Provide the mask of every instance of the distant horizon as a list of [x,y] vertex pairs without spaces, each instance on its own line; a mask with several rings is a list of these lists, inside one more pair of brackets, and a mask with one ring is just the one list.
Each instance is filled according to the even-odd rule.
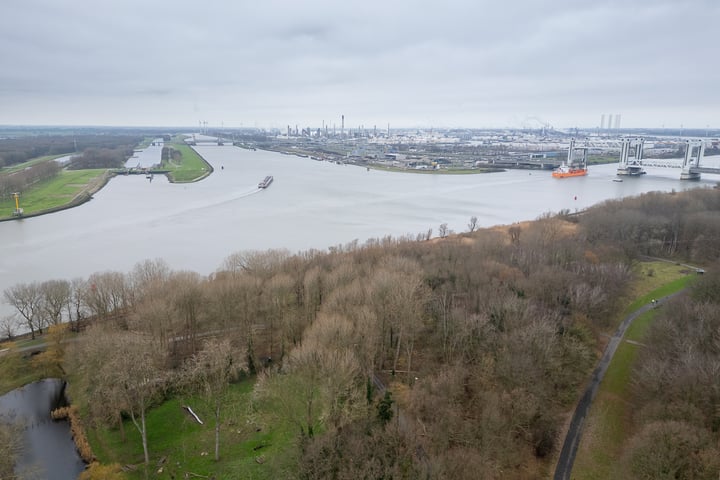
[[[548,131],[563,132],[576,130],[592,133],[600,132],[607,134],[620,133],[624,131],[650,130],[654,131],[681,132],[712,132],[713,136],[720,135],[720,127],[707,126],[685,127],[656,127],[650,126],[610,128],[572,126],[566,127],[550,127],[536,126],[532,127],[512,126],[452,126],[430,125],[394,126],[390,125],[390,131],[407,130],[436,130],[440,131],[453,130],[479,130],[502,131],[514,130],[519,131],[540,131],[544,129]],[[193,133],[203,130],[210,132],[228,130],[258,130],[262,131],[277,130],[284,132],[288,125],[282,126],[253,126],[209,125],[201,127],[197,125],[155,125],[85,124],[0,124],[0,129],[140,129],[162,129],[187,130]],[[309,128],[315,131],[322,128],[318,125],[297,124],[299,129]],[[349,127],[345,126],[345,133],[358,132],[358,127]],[[375,126],[365,125],[363,132],[371,132]],[[377,131],[381,133],[387,131],[387,124],[383,127],[377,126]],[[335,134],[339,133],[340,128],[335,126]],[[333,130],[333,126],[329,126],[327,130]],[[293,131],[296,125],[291,125]]]

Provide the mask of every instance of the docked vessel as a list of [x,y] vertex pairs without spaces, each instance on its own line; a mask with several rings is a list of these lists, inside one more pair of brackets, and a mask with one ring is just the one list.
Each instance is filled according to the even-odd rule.
[[258,184],[258,188],[263,189],[267,188],[272,182],[273,181],[273,177],[271,176],[267,176]]
[[[554,178],[562,178],[582,176],[587,175],[587,148],[583,147],[575,147],[575,138],[571,139],[568,151],[567,161],[562,164],[551,173]],[[580,161],[575,161],[575,150],[580,150],[582,154]]]

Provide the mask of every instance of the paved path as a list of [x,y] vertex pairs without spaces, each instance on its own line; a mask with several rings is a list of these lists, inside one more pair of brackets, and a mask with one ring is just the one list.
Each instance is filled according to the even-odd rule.
[[628,328],[636,318],[654,307],[663,303],[668,299],[682,292],[682,290],[665,297],[659,298],[655,304],[651,303],[643,306],[625,318],[611,338],[597,366],[592,375],[591,381],[581,398],[574,412],[558,461],[553,480],[569,480],[575,458],[582,434],[585,419],[602,380],[614,355]]

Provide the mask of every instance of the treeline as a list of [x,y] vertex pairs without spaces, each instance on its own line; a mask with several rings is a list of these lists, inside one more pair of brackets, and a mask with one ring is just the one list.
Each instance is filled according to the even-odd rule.
[[628,442],[624,459],[630,472],[639,479],[677,478],[715,480],[720,474],[720,262],[716,261],[691,289],[689,294],[671,302],[659,312],[650,328],[634,372],[635,395],[637,400],[633,406],[633,417],[636,433]]
[[641,255],[680,258],[687,261],[703,262],[720,258],[720,214],[720,196],[716,189],[698,189],[690,192],[674,193],[649,192],[636,197],[620,200],[611,200],[590,209],[582,215],[581,224],[589,242],[599,246],[605,243],[619,247],[629,260]]
[[180,161],[182,158],[182,152],[170,146],[163,146],[161,153],[161,162],[165,163],[170,160],[176,161]]
[[39,163],[13,173],[0,173],[0,199],[8,198],[15,192],[21,193],[34,184],[42,181],[51,179],[58,175],[61,169],[60,165],[57,162],[51,161]]
[[113,149],[123,146],[135,146],[144,138],[139,135],[112,134],[102,135],[83,134],[81,135],[59,135],[25,136],[16,138],[0,139],[0,168],[17,164],[38,157],[48,155],[59,155],[82,151],[88,148],[108,148]]
[[[104,272],[63,284],[59,311],[41,284],[21,284],[4,292],[30,327],[37,329],[58,319],[81,325],[93,320],[82,342],[72,342],[67,364],[90,399],[93,420],[122,427],[121,418],[131,418],[143,439],[146,463],[152,451],[143,417],[148,409],[192,384],[216,399],[239,370],[258,375],[254,395],[257,408],[295,426],[298,440],[293,471],[298,478],[526,478],[546,469],[552,453],[556,450],[563,422],[597,358],[595,339],[625,305],[637,254],[662,253],[682,260],[706,258],[716,252],[699,240],[715,230],[690,228],[692,215],[716,217],[720,203],[717,191],[697,190],[673,195],[652,194],[599,206],[578,217],[548,216],[527,224],[479,231],[438,240],[383,239],[294,255],[285,251],[243,252],[229,256],[220,270],[208,277],[169,269],[162,261],[145,261],[129,273]],[[18,301],[35,285],[34,302]],[[218,406],[216,428],[221,429],[222,417]]]
[[128,158],[132,156],[133,150],[133,143],[126,145],[122,145],[112,148],[88,148],[84,150],[82,154],[78,155],[72,157],[67,169],[77,170],[84,169],[113,168],[122,168]]

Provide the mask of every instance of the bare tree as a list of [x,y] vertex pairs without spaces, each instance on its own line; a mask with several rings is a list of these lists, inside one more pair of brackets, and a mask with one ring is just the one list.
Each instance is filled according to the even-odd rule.
[[88,329],[85,342],[74,345],[76,352],[75,364],[80,368],[91,398],[102,403],[101,407],[106,408],[105,415],[109,418],[119,418],[118,414],[123,411],[128,415],[141,436],[145,463],[149,464],[148,433],[146,419],[147,411],[160,396],[166,387],[167,375],[163,367],[165,356],[154,347],[150,336],[142,333],[114,329],[109,323],[104,326]]
[[447,223],[443,223],[439,225],[438,233],[439,237],[444,238],[448,237],[448,227]]
[[[87,284],[85,280],[81,278],[74,278],[70,283],[71,292],[66,305],[66,308],[68,320],[71,329],[76,329],[80,322],[86,317],[87,311],[84,301]],[[76,327],[73,326],[73,321],[76,322]]]
[[256,392],[257,396],[270,402],[269,407],[297,425],[303,438],[312,438],[317,430],[325,425],[339,427],[359,412],[359,407],[364,406],[362,391],[365,378],[362,374],[351,345],[353,340],[352,327],[347,321],[334,317],[319,317],[315,324],[311,326],[303,343],[287,356],[279,372],[262,372]]
[[4,296],[8,303],[15,307],[24,320],[31,333],[32,338],[35,339],[35,333],[37,329],[42,335],[42,326],[39,322],[41,306],[41,294],[37,283],[30,283],[28,284],[22,283],[9,288],[4,291]]
[[285,260],[286,261],[290,256],[290,252],[283,249],[275,249],[277,250],[257,251],[247,251],[237,252],[227,257],[223,264],[223,270],[236,274],[243,272],[268,277],[275,273]]
[[5,337],[8,341],[12,341],[16,333],[17,325],[17,321],[15,315],[11,315],[0,318],[0,336]]
[[85,291],[84,302],[87,306],[92,314],[101,319],[107,319],[111,317],[117,320],[120,314],[124,313],[125,309],[132,304],[131,297],[131,289],[125,274],[118,272],[110,272],[94,273],[88,278],[87,287]]
[[43,323],[47,325],[57,325],[62,322],[63,310],[69,302],[72,294],[71,285],[67,280],[49,280],[41,283],[39,286],[41,297],[41,309],[45,320]]
[[477,228],[478,224],[478,219],[476,216],[472,216],[468,224],[468,228],[470,232],[474,232]]
[[223,399],[229,385],[246,366],[246,353],[241,350],[234,349],[228,339],[213,339],[205,342],[204,348],[185,363],[184,382],[192,393],[200,393],[207,403],[212,406],[214,412],[215,430],[215,460],[218,461],[220,457],[220,425],[221,407]]

